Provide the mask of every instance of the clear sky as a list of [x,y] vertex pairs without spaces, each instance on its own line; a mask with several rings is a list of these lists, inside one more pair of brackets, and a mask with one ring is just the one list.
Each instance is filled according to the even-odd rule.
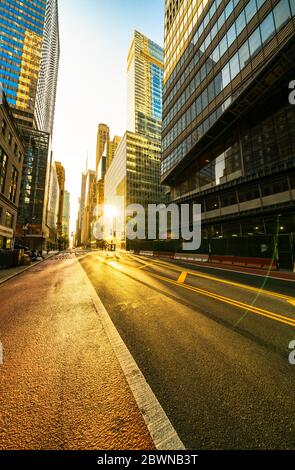
[[71,192],[71,231],[75,229],[78,206],[77,201],[80,195],[81,175],[86,166],[86,157],[88,151],[89,167],[94,169],[97,125],[102,122],[110,125],[111,135],[123,135],[126,128],[126,70],[127,54],[135,28],[159,44],[163,46],[164,0],[59,0],[59,11],[61,51],[53,143],[54,157],[56,161],[61,161],[66,170],[66,188]]

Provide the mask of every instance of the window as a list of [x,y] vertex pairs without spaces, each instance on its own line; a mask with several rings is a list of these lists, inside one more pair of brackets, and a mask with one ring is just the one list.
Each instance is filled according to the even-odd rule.
[[229,63],[227,63],[224,68],[223,67],[221,74],[222,72],[222,88],[224,89],[230,82],[231,81],[230,76],[230,70]]
[[4,151],[2,147],[0,147],[0,192],[2,193],[4,192],[4,188],[6,176],[7,166],[8,158]]
[[6,212],[5,217],[5,226],[9,228],[13,228],[13,223],[14,219],[13,215],[10,212]]
[[245,13],[244,10],[243,10],[236,20],[236,24],[237,36],[242,32],[246,25]]
[[252,57],[261,47],[261,40],[260,31],[258,27],[249,38],[249,42],[250,54]]
[[3,118],[2,123],[2,134],[4,135],[5,134],[7,125],[5,120]]
[[219,45],[220,57],[222,57],[226,51],[228,47],[227,44],[227,39],[225,35],[221,41],[220,41]]
[[217,46],[213,52],[211,56],[212,59],[214,63],[217,63],[218,62],[220,58],[219,51],[219,46]]
[[288,0],[281,0],[278,4],[273,10],[274,19],[276,28],[278,30],[291,18],[289,4]]
[[232,58],[230,61],[231,78],[232,80],[237,76],[240,71],[239,57],[237,52]]
[[233,190],[232,192],[224,193],[220,195],[221,201],[221,207],[225,207],[237,204],[237,196],[235,192]]
[[235,41],[236,37],[236,31],[235,22],[228,31],[227,34],[227,38],[228,46],[229,48],[234,41]]
[[263,197],[264,196],[268,196],[287,191],[289,190],[288,181],[286,177],[282,177],[282,178],[271,179],[261,184]]
[[256,0],[250,0],[250,1],[247,5],[245,9],[246,21],[248,24],[256,13]]
[[250,54],[248,41],[247,40],[241,47],[238,52],[239,54],[240,66],[242,70],[248,63],[250,58]]
[[9,192],[9,198],[14,204],[16,201],[17,188],[18,178],[18,173],[17,169],[13,166],[12,171],[10,187]]
[[240,189],[238,193],[239,195],[239,199],[240,203],[260,198],[260,194],[259,190],[258,185],[250,185]]
[[271,14],[269,14],[261,24],[260,26],[262,41],[263,44],[267,42],[275,33],[275,26],[272,12]]
[[233,6],[233,1],[231,0],[228,4],[225,9],[225,17],[226,19],[229,18],[230,14],[233,12],[234,4]]

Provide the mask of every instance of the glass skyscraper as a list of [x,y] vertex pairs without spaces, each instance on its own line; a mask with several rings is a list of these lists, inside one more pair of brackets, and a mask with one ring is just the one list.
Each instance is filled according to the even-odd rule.
[[127,90],[128,94],[127,101],[127,127],[128,131],[137,133],[154,140],[160,140],[161,136],[162,110],[162,94],[163,72],[163,49],[154,42],[139,32],[135,31],[133,40],[128,54],[127,77]]
[[28,225],[27,240],[31,248],[42,249],[44,239],[54,239],[55,222],[48,223],[49,205],[48,201],[53,201],[53,180],[52,167],[51,138],[53,126],[59,58],[59,41],[58,4],[57,0],[26,0],[22,1],[8,0],[0,0],[0,81],[17,123],[25,148],[25,154],[17,226],[17,235],[22,238],[23,227]]
[[[279,242],[285,240],[285,256],[281,255],[280,264],[291,266],[294,254],[295,200],[295,107],[288,102],[289,84],[295,77],[294,59],[295,55],[295,1],[289,0],[166,0],[164,90],[162,148],[162,182],[170,186],[172,199],[177,202],[200,203],[203,209],[203,240],[219,239],[234,238],[275,235],[279,232]],[[241,254],[241,247],[246,246],[246,242],[237,244],[237,254]],[[261,241],[262,250],[269,244]]]
[[57,0],[27,0],[23,1],[5,0],[0,0],[0,79],[9,104],[14,108],[14,114],[20,124],[27,126],[34,127],[41,131],[52,133],[59,57],[59,40]]
[[[166,202],[165,188],[160,184],[161,144],[163,69],[163,52],[162,48],[139,32],[135,31],[134,36],[129,52],[127,62],[127,81],[128,85],[127,108],[127,131],[118,145],[113,159],[107,171],[105,181],[105,203],[116,207],[117,213],[122,215],[127,205],[134,204],[140,204],[145,207],[149,204],[158,204]],[[130,248],[125,232],[117,230],[115,237],[117,245],[123,248]],[[123,202],[118,201],[117,195],[121,197]]]

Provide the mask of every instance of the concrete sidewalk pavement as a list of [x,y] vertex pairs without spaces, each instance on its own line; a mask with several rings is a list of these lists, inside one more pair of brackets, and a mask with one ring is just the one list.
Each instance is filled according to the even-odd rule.
[[44,257],[44,260],[35,262],[28,266],[23,265],[5,269],[0,269],[0,284],[6,282],[16,276],[21,274],[29,269],[58,254],[58,252],[52,252],[50,253]]
[[53,450],[78,449],[154,449],[154,445],[119,363],[95,308],[87,279],[74,254],[66,258],[58,256],[33,267],[0,287],[0,337],[4,350],[4,363],[0,368],[0,449],[48,449]]

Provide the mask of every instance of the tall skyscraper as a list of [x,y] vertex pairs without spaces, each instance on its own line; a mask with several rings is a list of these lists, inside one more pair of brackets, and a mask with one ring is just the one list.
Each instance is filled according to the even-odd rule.
[[21,124],[31,127],[34,125],[39,131],[52,132],[55,102],[59,55],[58,0],[48,0],[17,2],[13,0],[0,0],[0,78],[9,104],[13,107],[14,115]]
[[[95,219],[95,209],[97,204],[96,183],[96,172],[91,170],[87,170],[85,174],[85,178],[82,182],[82,187],[81,202],[83,206],[83,210],[81,220],[81,241],[82,245],[90,247],[93,241],[95,243],[94,237],[92,231],[92,224]],[[84,200],[82,202],[82,196],[84,196]]]
[[127,130],[136,133],[140,134],[152,140],[160,140],[161,136],[162,110],[162,92],[163,70],[163,49],[151,40],[139,32],[135,31],[133,40],[128,54],[127,69]]
[[65,183],[65,170],[61,163],[59,162],[55,162],[55,165],[58,182],[59,188],[59,205],[58,209],[57,226],[57,239],[60,239],[62,235],[62,222],[64,205]]
[[[128,129],[117,147],[114,157],[107,171],[105,182],[105,203],[116,207],[118,213],[124,211],[126,206],[130,204],[140,204],[145,207],[149,204],[154,204],[166,202],[166,197],[164,187],[160,185],[161,132],[163,55],[162,48],[141,34],[135,31],[127,61],[128,89],[127,105],[128,111]],[[116,243],[123,248],[129,248],[125,232],[116,232]],[[117,196],[122,198],[119,202]]]
[[99,124],[97,134],[96,158],[96,173],[98,173],[98,169],[99,167],[100,161],[105,152],[107,143],[110,141],[110,131],[109,127],[105,124]]
[[64,196],[63,212],[62,221],[62,236],[66,238],[70,239],[70,193],[66,190],[65,189]]
[[[17,2],[13,0],[0,0],[0,80],[18,125],[20,134],[24,142],[25,150],[17,230],[20,238],[24,226],[29,227],[28,234],[28,243],[32,248],[41,249],[44,240],[49,238],[54,239],[53,229],[57,221],[53,224],[52,215],[55,211],[51,209],[51,217],[47,213],[49,200],[53,201],[55,197],[47,192],[54,191],[55,174],[51,175],[51,171],[55,172],[55,166],[52,161],[51,142],[54,115],[59,56],[58,0],[27,0],[23,2]],[[50,220],[50,229],[45,223]]]
[[106,169],[108,169],[113,160],[116,151],[119,144],[121,140],[121,137],[117,136],[116,135],[113,139],[108,142],[107,141],[107,145],[106,158],[107,158],[106,165]]
[[[287,59],[295,56],[295,0],[244,0],[209,0],[201,2],[186,0],[166,0],[165,39],[164,101],[163,106],[162,182],[170,186],[172,199],[177,202],[200,203],[203,208],[203,240],[230,238],[234,247],[233,238],[248,237],[248,242],[236,243],[237,254],[250,253],[250,246],[254,247],[255,237],[261,236],[256,255],[269,255],[267,236],[280,234],[279,245],[284,239],[284,253],[280,251],[280,264],[291,268],[293,255],[290,240],[295,224],[295,107],[288,102],[289,82],[295,78],[294,60]],[[215,242],[225,247],[225,242],[220,241]]]

